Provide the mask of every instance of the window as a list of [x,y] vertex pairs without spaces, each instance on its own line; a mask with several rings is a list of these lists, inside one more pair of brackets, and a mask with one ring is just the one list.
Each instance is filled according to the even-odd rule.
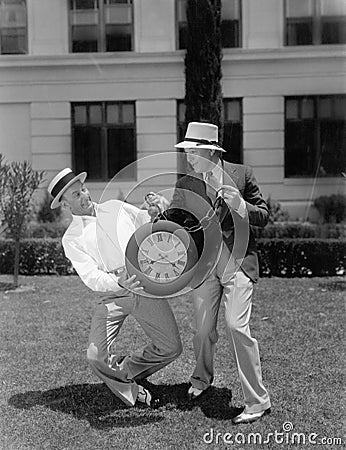
[[91,103],[72,103],[72,123],[73,167],[76,172],[87,171],[90,180],[108,180],[130,164],[128,168],[118,175],[124,179],[136,179],[136,167],[133,163],[136,159],[135,103],[131,102],[93,102]]
[[[223,48],[233,48],[241,46],[241,31],[240,27],[241,21],[241,0],[222,0],[221,15],[221,40]],[[187,0],[177,0],[177,15],[178,37],[178,49],[186,49],[187,43],[187,35],[188,31],[187,27],[186,10],[186,6]]]
[[[242,98],[231,98],[223,100],[224,127],[223,132],[222,148],[227,151],[223,155],[223,159],[229,162],[236,163],[243,163],[243,136],[242,113]],[[177,101],[177,128],[178,142],[182,141],[184,138],[186,130],[185,123],[185,115],[186,107],[183,101]],[[183,172],[182,167],[178,168],[178,172]]]
[[70,7],[71,41],[71,48],[72,52],[104,52],[131,51],[133,48],[133,19],[132,0],[70,0]]
[[0,0],[0,54],[27,54],[27,21],[26,0]]
[[286,34],[285,41],[287,46],[296,45],[345,44],[346,42],[346,0],[285,0],[286,30]]
[[223,105],[224,109],[224,122],[223,141],[222,146],[226,152],[223,156],[224,160],[234,163],[243,163],[243,136],[242,113],[242,99],[238,98],[234,98],[232,99],[224,99]]
[[341,172],[346,171],[346,95],[338,96],[317,96],[295,97],[286,97],[285,102],[285,177],[308,177],[339,176]]

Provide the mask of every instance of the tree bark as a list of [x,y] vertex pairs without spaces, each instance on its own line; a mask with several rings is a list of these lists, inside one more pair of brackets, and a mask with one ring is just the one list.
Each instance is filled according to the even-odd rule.
[[221,0],[188,0],[186,13],[187,15],[187,47],[185,59],[185,83],[186,125],[192,121],[206,121],[214,124],[219,127],[220,139],[222,136],[223,121],[222,108],[222,97],[221,80],[222,76],[221,65],[222,56],[221,43]]

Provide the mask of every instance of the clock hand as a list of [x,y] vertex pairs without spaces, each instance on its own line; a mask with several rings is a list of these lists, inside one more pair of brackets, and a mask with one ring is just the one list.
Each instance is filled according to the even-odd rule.
[[154,260],[148,259],[144,259],[140,261],[143,263],[153,264],[157,261]]
[[177,264],[176,263],[171,261],[167,259],[169,257],[166,255],[161,255],[161,256],[160,260],[165,259],[167,262],[168,263],[175,267],[177,267]]

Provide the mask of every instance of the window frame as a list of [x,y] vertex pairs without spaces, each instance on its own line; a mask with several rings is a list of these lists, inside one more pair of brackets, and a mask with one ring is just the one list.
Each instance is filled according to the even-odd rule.
[[[137,181],[138,176],[137,165],[137,158],[138,154],[137,143],[136,112],[136,102],[131,100],[127,101],[115,101],[117,100],[106,101],[100,100],[102,101],[83,101],[71,102],[71,155],[73,172],[74,170],[76,172],[80,170],[76,167],[76,149],[75,134],[76,126],[81,128],[84,126],[85,128],[100,127],[101,157],[101,162],[102,174],[101,178],[87,178],[92,182],[109,182],[118,172],[114,173],[112,177],[108,177],[109,164],[108,163],[108,130],[113,129],[129,129],[133,130],[133,161],[130,163],[133,167],[134,175],[131,177],[120,178],[119,181],[124,182],[133,181]],[[132,126],[128,123],[122,123],[116,124],[113,123],[107,124],[107,106],[113,104],[122,105],[131,104],[133,107],[134,120]],[[83,106],[87,108],[87,125],[75,125],[75,106]],[[101,105],[101,121],[99,124],[89,123],[90,113],[90,105]]]
[[[221,45],[223,49],[233,49],[242,48],[243,44],[243,20],[242,15],[243,17],[242,6],[242,0],[235,0],[238,2],[239,14],[239,23],[238,42],[238,46],[230,47],[223,47],[222,44],[222,35],[221,38]],[[180,24],[178,15],[179,7],[179,1],[181,0],[175,0],[175,47],[179,52],[179,50],[186,51],[186,48],[180,48],[179,45],[180,38],[179,33],[180,28],[179,25]],[[221,5],[221,24],[222,22],[222,3]],[[221,0],[221,2],[226,1],[228,0]]]
[[312,45],[345,45],[346,42],[332,43],[322,43],[323,38],[322,27],[324,18],[329,17],[333,18],[336,21],[337,18],[346,25],[346,15],[332,16],[322,15],[322,5],[320,0],[313,0],[312,5],[313,10],[311,16],[304,16],[300,19],[302,23],[307,23],[307,19],[311,20],[312,24],[312,28],[311,32],[312,38],[312,42],[308,44],[290,44],[288,40],[288,21],[289,19],[286,14],[288,4],[290,0],[284,0],[283,16],[283,20],[284,24],[283,29],[284,34],[283,38],[284,46],[287,47],[314,46]]
[[[244,160],[244,139],[243,116],[243,97],[224,97],[223,100],[223,106],[224,112],[223,111],[224,128],[225,131],[225,125],[232,124],[233,126],[233,122],[231,120],[227,121],[225,116],[225,112],[226,108],[225,107],[227,102],[235,101],[239,103],[239,109],[240,117],[239,121],[240,127],[240,138],[239,157],[239,161],[232,161],[231,158],[225,158],[228,153],[228,149],[223,147],[226,151],[223,159],[226,161],[237,164],[243,164]],[[224,137],[225,133],[223,133],[223,141]],[[232,155],[231,151],[229,156]]]
[[110,5],[109,0],[93,0],[98,3],[98,7],[93,9],[93,11],[97,11],[98,22],[96,26],[97,32],[97,50],[92,52],[73,52],[73,33],[72,29],[73,25],[72,17],[73,11],[84,10],[82,9],[72,9],[72,5],[75,0],[69,0],[68,16],[69,42],[69,53],[75,54],[82,53],[114,53],[135,52],[135,38],[134,15],[134,0],[123,0],[123,2],[118,5],[125,4],[131,5],[131,24],[130,26],[131,48],[126,50],[107,50],[107,38],[106,31],[107,27],[105,13],[107,5]]
[[[28,31],[28,9],[27,0],[21,0],[25,7],[25,23],[24,27],[15,27],[17,28],[12,27],[7,29],[24,29],[24,47],[25,47],[22,52],[20,52],[2,53],[2,34],[3,28],[0,27],[0,56],[3,55],[25,55],[29,53]],[[1,10],[3,2],[0,0],[0,10]],[[18,37],[18,33],[16,36]]]
[[[330,99],[333,101],[332,108],[334,108],[335,100],[339,98],[346,99],[346,94],[325,94],[321,95],[314,95],[298,96],[296,95],[284,97],[284,122],[285,126],[284,145],[284,176],[285,180],[296,179],[310,179],[317,178],[321,179],[332,178],[338,178],[339,174],[334,174],[328,173],[324,174],[320,172],[320,167],[322,148],[323,144],[321,141],[321,125],[325,122],[330,122],[335,123],[342,122],[346,125],[346,119],[342,120],[332,113],[330,117],[321,117],[319,112],[321,100]],[[313,129],[313,154],[312,169],[310,174],[288,174],[286,170],[288,164],[287,131],[287,126],[289,121],[293,121],[295,119],[287,119],[287,102],[290,100],[295,100],[299,101],[298,108],[298,115],[301,116],[302,104],[304,100],[313,100],[313,117],[304,119],[299,116],[299,122],[301,123],[306,122],[307,124],[311,121]]]

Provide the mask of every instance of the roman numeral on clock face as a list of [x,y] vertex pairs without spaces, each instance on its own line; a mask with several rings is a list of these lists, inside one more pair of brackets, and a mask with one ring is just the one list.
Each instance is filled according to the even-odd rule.
[[160,279],[161,274],[160,273],[156,273],[155,279]]
[[162,242],[163,241],[162,234],[157,234],[157,240],[158,242]]
[[150,267],[149,267],[143,272],[147,275],[149,275],[152,271],[153,269]]

